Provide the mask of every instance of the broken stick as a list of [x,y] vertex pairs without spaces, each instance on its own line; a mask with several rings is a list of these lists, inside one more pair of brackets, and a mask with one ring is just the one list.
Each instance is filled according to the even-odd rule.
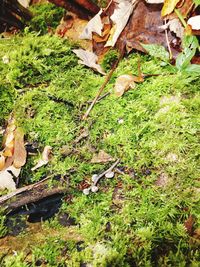
[[121,59],[123,58],[125,49],[123,48],[122,52],[120,54],[119,58],[117,60],[114,64],[112,68],[109,73],[108,73],[104,82],[100,88],[98,92],[88,109],[82,118],[83,120],[87,119],[88,116],[93,107],[99,98],[102,92],[103,91],[110,80],[112,76],[113,73],[117,67]]

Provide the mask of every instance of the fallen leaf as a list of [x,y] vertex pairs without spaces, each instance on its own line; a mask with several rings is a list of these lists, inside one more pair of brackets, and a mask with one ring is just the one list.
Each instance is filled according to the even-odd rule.
[[92,52],[88,51],[89,50],[77,49],[73,49],[72,51],[82,60],[79,60],[79,63],[87,66],[93,69],[94,69],[100,73],[104,75],[105,75],[105,74],[102,69],[100,65],[96,63],[98,59],[97,55]]
[[188,219],[184,222],[184,225],[186,229],[187,233],[191,235],[193,230],[194,219],[192,215],[190,215]]
[[20,173],[21,169],[20,168],[18,169],[13,166],[11,166],[6,169],[2,171],[0,171],[0,189],[5,189],[12,190],[12,191],[16,189],[16,185],[13,179],[13,177],[18,177]]
[[161,15],[164,16],[168,15],[168,14],[172,13],[176,6],[179,1],[180,0],[165,0],[164,3],[163,7],[161,11]]
[[111,26],[110,24],[105,24],[103,30],[102,34],[101,35],[101,36],[97,34],[93,34],[93,40],[97,43],[105,42],[108,38],[109,34],[110,34]]
[[121,97],[125,92],[131,88],[134,88],[135,87],[134,76],[125,74],[126,75],[122,75],[117,78],[116,81],[114,89],[114,92],[116,96]]
[[67,31],[72,28],[74,21],[74,17],[70,15],[67,15],[63,18],[62,19],[59,25],[56,29],[56,33],[54,34],[57,34],[59,36],[64,37]]
[[5,164],[5,156],[1,155],[0,158],[0,171],[4,168]]
[[169,28],[170,31],[174,33],[175,33],[175,34],[178,38],[182,39],[184,35],[184,28],[179,20],[180,19],[174,18],[176,19],[169,20],[168,23],[167,23],[164,25],[160,26],[160,29],[165,30]]
[[114,11],[114,12],[110,18],[112,21],[114,25],[112,29],[111,28],[112,33],[110,37],[105,45],[105,47],[110,46],[114,47],[116,43],[118,39],[118,38],[125,27],[129,19],[129,18],[133,11],[134,5],[137,2],[133,0],[132,2],[127,0],[120,0],[122,1],[116,0],[117,5]]
[[114,159],[107,153],[102,150],[100,150],[99,153],[94,155],[91,161],[91,163],[106,163],[112,161],[114,161]]
[[27,153],[25,148],[24,141],[24,134],[21,128],[17,128],[15,131],[14,149],[14,161],[13,163],[14,167],[19,168],[23,166],[26,162]]
[[192,29],[195,30],[200,30],[200,15],[195,16],[191,17],[190,17],[188,21],[187,22],[190,26],[191,24]]
[[80,36],[80,39],[87,39],[92,40],[92,34],[93,32],[96,33],[101,36],[102,31],[103,27],[102,21],[100,16],[102,13],[102,8],[88,23],[84,29]]
[[49,146],[45,146],[44,150],[43,150],[41,159],[39,159],[38,163],[32,168],[30,169],[33,171],[45,165],[49,162],[49,157],[52,149],[53,148]]

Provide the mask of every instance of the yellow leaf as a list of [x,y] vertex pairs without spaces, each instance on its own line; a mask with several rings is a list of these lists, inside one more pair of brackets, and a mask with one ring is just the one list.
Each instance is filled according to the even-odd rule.
[[174,9],[179,1],[180,0],[165,0],[164,3],[163,7],[161,11],[161,15],[164,16],[165,16],[173,12]]
[[5,158],[2,154],[0,157],[0,170],[2,170],[4,168],[5,164]]

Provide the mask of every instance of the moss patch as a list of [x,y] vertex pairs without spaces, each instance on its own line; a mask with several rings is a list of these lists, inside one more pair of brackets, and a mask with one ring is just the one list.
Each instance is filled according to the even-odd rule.
[[[137,74],[138,54],[133,54],[122,60],[106,89],[111,94],[96,104],[87,122],[80,119],[89,105],[87,101],[93,99],[105,79],[85,67],[78,65],[76,56],[70,51],[74,44],[49,35],[39,36],[30,33],[23,36],[12,39],[0,44],[1,57],[6,53],[10,59],[9,64],[0,63],[0,68],[4,74],[2,91],[6,100],[1,117],[2,122],[7,114],[13,109],[19,125],[25,129],[27,141],[37,144],[41,152],[45,145],[51,145],[53,149],[53,157],[49,164],[34,172],[30,170],[38,158],[29,156],[28,161],[22,172],[20,179],[25,184],[38,180],[45,175],[68,175],[72,200],[71,204],[63,200],[62,211],[75,218],[77,225],[72,229],[76,235],[80,235],[82,243],[77,246],[76,242],[64,239],[59,234],[62,228],[57,217],[43,224],[44,229],[57,229],[57,236],[51,240],[51,232],[47,237],[43,247],[39,248],[35,244],[31,248],[31,256],[27,261],[25,248],[17,257],[7,255],[3,261],[4,266],[26,266],[40,261],[49,266],[83,266],[88,263],[97,266],[197,266],[200,261],[198,236],[194,233],[190,236],[183,225],[191,214],[195,219],[194,230],[200,228],[198,189],[199,191],[199,112],[200,108],[199,93],[199,78],[195,76],[188,76],[179,72],[171,72],[171,67],[161,67],[162,63],[147,56],[141,56],[142,72],[148,74],[161,74],[158,76],[150,77],[120,98],[116,98],[112,93],[116,77],[122,74]],[[120,158],[121,169],[126,168],[130,170],[130,175],[116,175],[114,180],[104,179],[100,182],[98,193],[85,196],[78,188],[83,180],[90,180],[91,175],[102,171],[109,166],[101,164],[92,164],[90,161],[94,153],[102,149],[116,158]],[[73,142],[84,130],[89,130],[89,136],[77,143]],[[63,156],[61,148],[64,144],[72,152],[67,156]]]

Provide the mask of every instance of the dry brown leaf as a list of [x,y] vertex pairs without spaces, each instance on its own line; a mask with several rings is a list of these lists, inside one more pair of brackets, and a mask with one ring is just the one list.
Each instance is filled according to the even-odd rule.
[[102,21],[100,16],[102,12],[102,8],[88,23],[84,29],[80,36],[80,39],[87,39],[92,40],[92,34],[93,32],[96,33],[101,36],[102,31],[103,27]]
[[14,161],[13,163],[14,167],[19,168],[23,166],[26,162],[27,153],[25,148],[24,141],[24,134],[22,130],[23,129],[18,128],[15,130],[15,134],[14,151]]
[[31,170],[33,171],[45,165],[49,162],[49,157],[52,149],[53,148],[49,146],[45,146],[44,151],[43,149],[41,160],[40,158],[38,162]]
[[112,161],[114,161],[113,157],[109,155],[109,154],[102,150],[100,150],[98,154],[95,154],[92,158],[91,163],[106,163]]
[[110,24],[105,24],[104,27],[103,31],[101,36],[97,35],[98,34],[93,34],[93,40],[97,43],[105,42],[108,38],[109,34],[110,34],[111,26]]
[[194,219],[192,215],[190,215],[188,219],[184,222],[184,225],[186,229],[187,233],[191,235],[193,230]]
[[87,66],[93,69],[94,69],[100,73],[104,75],[105,75],[105,71],[104,73],[100,65],[96,63],[98,59],[97,55],[92,52],[88,51],[89,50],[78,49],[74,49],[72,50],[81,60],[78,61],[79,63]]
[[114,92],[117,97],[121,97],[125,92],[131,88],[134,88],[135,87],[134,76],[125,74],[126,75],[122,75],[117,78],[116,81],[114,89]]
[[105,47],[110,46],[112,47],[115,46],[116,42],[117,42],[118,38],[125,27],[129,19],[129,18],[133,11],[134,5],[136,1],[133,0],[132,2],[127,0],[120,0],[122,1],[116,0],[117,5],[114,11],[114,12],[110,18],[112,21],[114,25],[112,29],[111,28],[112,33],[105,46]]

